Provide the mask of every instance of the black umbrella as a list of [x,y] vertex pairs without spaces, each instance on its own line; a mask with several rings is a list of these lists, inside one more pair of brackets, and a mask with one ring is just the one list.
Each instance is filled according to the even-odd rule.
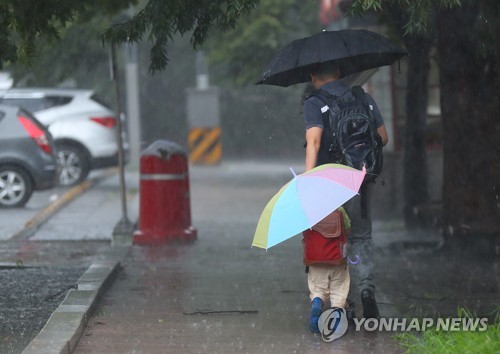
[[342,77],[362,71],[392,64],[392,63],[408,53],[381,35],[371,31],[346,29],[337,31],[325,31],[309,37],[296,40],[292,42],[278,52],[262,75],[262,79],[256,83],[286,87],[291,85],[310,81],[310,71],[313,66],[322,63],[331,62],[338,65]]

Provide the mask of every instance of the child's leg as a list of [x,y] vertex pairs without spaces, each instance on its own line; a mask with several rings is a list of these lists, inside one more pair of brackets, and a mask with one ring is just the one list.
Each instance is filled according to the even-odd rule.
[[329,295],[329,278],[330,266],[318,265],[312,265],[309,267],[308,280],[308,285],[310,293],[310,298],[311,302],[314,298],[320,298],[324,302],[328,299]]
[[349,270],[347,265],[341,265],[339,266],[332,266],[330,274],[330,280],[329,287],[331,307],[347,308],[347,298],[349,291],[350,283],[350,279]]
[[320,315],[321,315],[324,302],[328,299],[329,291],[328,293],[329,279],[329,271],[328,267],[319,265],[317,266],[310,266],[308,276],[308,284],[310,292],[310,297],[312,305],[311,312],[309,319],[309,329],[314,333],[319,333],[318,323]]

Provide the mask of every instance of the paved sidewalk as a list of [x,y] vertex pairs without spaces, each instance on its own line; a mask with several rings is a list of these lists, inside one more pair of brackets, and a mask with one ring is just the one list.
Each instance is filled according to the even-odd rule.
[[[266,252],[250,246],[257,221],[265,204],[291,176],[288,166],[301,173],[302,162],[281,163],[248,162],[242,163],[226,163],[216,167],[191,167],[191,197],[193,224],[198,230],[198,240],[190,244],[170,244],[152,247],[131,246],[119,260],[114,259],[116,277],[106,291],[97,290],[104,295],[95,298],[82,317],[84,322],[93,313],[82,333],[80,327],[60,352],[72,351],[76,342],[73,338],[81,337],[73,353],[362,353],[400,353],[404,351],[393,338],[396,333],[355,331],[352,325],[343,337],[330,343],[324,342],[320,336],[311,334],[307,327],[309,306],[306,276],[302,262],[301,237],[295,237]],[[436,247],[440,240],[439,232],[406,233],[400,221],[378,221],[373,224],[378,272],[376,297],[383,317],[455,316],[458,306],[464,306],[484,317],[498,306],[498,260],[485,257],[476,258],[437,252]],[[55,353],[35,347],[26,353]],[[362,311],[356,289],[357,313],[359,319]],[[59,311],[81,310],[72,304]],[[55,336],[47,341],[57,341]],[[101,258],[100,262],[110,262]]]
[[[122,262],[122,270],[101,301],[83,334],[74,353],[290,353],[318,353],[334,351],[338,353],[401,352],[389,333],[367,333],[351,330],[340,340],[330,343],[324,342],[319,335],[309,333],[307,322],[310,308],[308,296],[306,277],[302,263],[302,247],[300,237],[296,237],[266,252],[250,246],[258,217],[266,203],[282,184],[292,177],[287,164],[282,163],[276,166],[249,163],[216,167],[194,167],[191,172],[191,197],[194,226],[198,228],[198,240],[191,244],[173,244],[160,247],[145,247],[133,246]],[[394,311],[387,305],[381,304],[381,310],[386,313]],[[378,295],[379,301],[384,302],[385,296],[381,290]]]

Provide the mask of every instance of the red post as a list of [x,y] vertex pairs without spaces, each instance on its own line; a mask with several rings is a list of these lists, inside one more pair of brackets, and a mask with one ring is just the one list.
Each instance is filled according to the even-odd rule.
[[187,156],[183,149],[178,145],[172,142],[164,140],[157,140],[142,152],[140,162],[140,191],[139,224],[138,230],[134,234],[133,243],[141,245],[156,244],[173,240],[194,241],[197,237],[197,231],[191,224],[188,165]]

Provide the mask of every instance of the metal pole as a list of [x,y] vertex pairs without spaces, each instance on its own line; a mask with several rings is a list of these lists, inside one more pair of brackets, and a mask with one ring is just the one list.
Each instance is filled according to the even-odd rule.
[[116,236],[121,237],[129,236],[130,238],[133,231],[133,225],[129,220],[127,215],[126,192],[124,168],[124,158],[122,132],[121,112],[120,103],[120,87],[118,78],[115,45],[111,44],[111,73],[115,86],[115,99],[117,122],[117,137],[118,149],[119,171],[120,193],[121,198],[122,218],[115,227],[113,231],[113,242]]
[[136,44],[127,44],[125,47],[125,54],[127,59],[126,63],[125,72],[126,96],[127,108],[126,114],[128,126],[128,135],[130,154],[129,168],[138,169],[140,163],[141,145],[142,142],[141,135],[140,102],[139,87],[139,81],[137,55],[137,48]]

